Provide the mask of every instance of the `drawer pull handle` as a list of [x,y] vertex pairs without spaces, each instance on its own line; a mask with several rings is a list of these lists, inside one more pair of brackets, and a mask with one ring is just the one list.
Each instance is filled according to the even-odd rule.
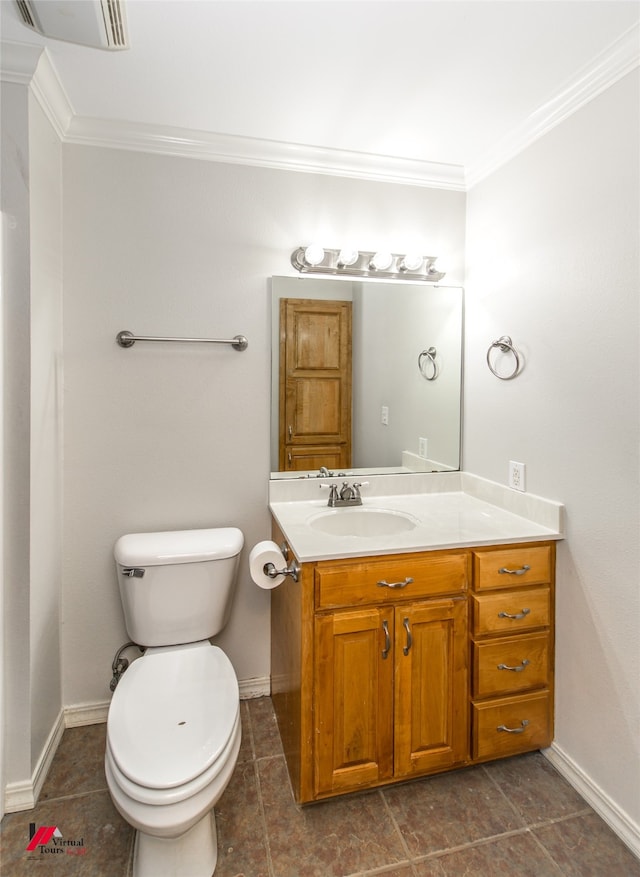
[[502,612],[498,613],[498,618],[507,618],[511,619],[518,620],[525,618],[532,611],[528,608],[523,608],[521,612],[517,614],[510,614],[506,612]]
[[501,664],[497,665],[497,670],[506,670],[516,672],[523,672],[529,664],[531,662],[527,659],[523,659],[520,666],[510,666],[505,664]]
[[407,657],[412,646],[412,636],[409,623],[409,618],[405,617],[403,620],[403,627],[405,628],[407,636],[406,641],[406,645],[403,649],[403,654]]
[[382,658],[387,660],[389,653],[391,644],[388,623],[387,619],[382,622],[382,626],[385,636],[385,646],[382,652]]
[[503,731],[508,733],[519,734],[524,733],[529,723],[529,720],[523,720],[520,728],[509,728],[504,725],[498,726],[496,730],[499,731]]
[[400,589],[405,587],[414,581],[412,577],[406,577],[404,581],[395,582],[389,583],[384,580],[377,581],[376,585],[379,587],[387,587],[393,589]]
[[521,576],[531,569],[531,567],[525,564],[520,569],[514,570],[509,569],[505,567],[500,568],[498,571],[499,574],[505,574]]

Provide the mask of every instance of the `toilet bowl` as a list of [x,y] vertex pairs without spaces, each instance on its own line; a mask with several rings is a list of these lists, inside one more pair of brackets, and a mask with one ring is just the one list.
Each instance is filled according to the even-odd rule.
[[[148,646],[143,656],[129,666],[115,690],[108,714],[105,774],[114,805],[126,821],[136,829],[133,877],[212,877],[218,856],[213,809],[231,778],[239,752],[241,737],[238,683],[231,662],[222,650],[206,640]],[[143,534],[159,536],[162,576],[153,567],[154,556],[138,551],[136,565],[131,567],[131,540],[115,548],[119,574],[129,580],[120,584],[128,630],[136,627],[130,616],[134,604],[136,615],[143,611],[148,640],[154,641],[153,631],[161,629],[160,639],[171,640],[164,608],[147,605],[163,599],[162,589],[179,590],[182,603],[193,597],[194,629],[202,627],[203,603],[216,603],[207,627],[220,628],[228,614],[227,597],[221,599],[219,589],[231,590],[243,535],[238,530],[233,542],[236,564],[228,565],[228,532],[224,550],[220,549],[219,531],[189,531],[186,540],[181,533]],[[183,638],[189,613],[182,611],[179,638]],[[128,600],[128,590],[136,588],[134,600]],[[209,589],[217,592],[213,602],[206,593]],[[125,564],[119,562],[123,550],[127,555]],[[144,538],[137,548],[150,542]],[[194,551],[194,537],[199,549]]]

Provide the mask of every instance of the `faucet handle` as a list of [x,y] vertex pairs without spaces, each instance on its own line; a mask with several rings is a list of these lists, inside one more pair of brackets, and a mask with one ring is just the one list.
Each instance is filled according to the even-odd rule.
[[370,482],[367,481],[363,482],[354,482],[352,486],[355,492],[356,496],[360,497],[360,488],[369,484],[369,483]]
[[336,502],[338,498],[337,488],[337,484],[333,483],[334,484],[319,484],[320,489],[326,488],[330,489],[330,494],[328,502],[328,506],[335,506]]

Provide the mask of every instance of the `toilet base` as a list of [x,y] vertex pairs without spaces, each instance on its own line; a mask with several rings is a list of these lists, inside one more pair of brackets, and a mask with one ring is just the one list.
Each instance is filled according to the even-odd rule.
[[133,877],[212,877],[217,861],[217,841],[214,811],[212,809],[190,829],[178,838],[168,838],[156,837],[136,830],[133,864]]

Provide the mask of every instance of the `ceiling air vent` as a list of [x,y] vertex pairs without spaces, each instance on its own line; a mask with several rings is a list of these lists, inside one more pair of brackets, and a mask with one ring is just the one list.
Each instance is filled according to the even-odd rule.
[[115,50],[129,48],[123,0],[88,0],[81,2],[74,0],[15,0],[24,23],[45,37],[62,40],[96,48]]

